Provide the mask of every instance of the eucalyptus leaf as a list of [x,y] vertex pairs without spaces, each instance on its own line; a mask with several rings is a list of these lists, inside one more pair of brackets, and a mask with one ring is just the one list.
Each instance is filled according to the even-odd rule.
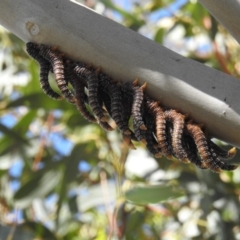
[[19,226],[25,229],[29,229],[32,233],[34,233],[35,238],[33,239],[43,239],[48,240],[46,239],[52,240],[56,240],[58,239],[52,231],[51,231],[45,226],[40,222],[27,221]]
[[[30,111],[22,117],[15,126],[14,126],[12,131],[10,130],[7,132],[11,132],[13,133],[11,134],[4,135],[0,140],[0,155],[3,155],[13,151],[17,148],[21,147],[23,145],[29,144],[27,140],[23,137],[25,135],[29,128],[29,126],[36,116],[36,111]],[[5,134],[7,131],[5,128]],[[18,137],[16,136],[17,134],[18,136]]]
[[22,186],[20,188],[15,194],[14,197],[16,204],[19,208],[23,208],[28,206],[32,201],[34,199],[39,197],[43,197],[51,191],[59,184],[62,174],[61,172],[53,169],[49,171],[44,173],[33,175],[33,177],[26,183]]
[[155,35],[154,40],[159,43],[163,43],[164,33],[165,35],[165,30],[162,28],[160,28]]
[[22,226],[7,226],[0,224],[0,238],[1,240],[6,239],[6,240],[10,239],[9,237],[11,236],[11,240],[32,240],[34,235],[34,233],[28,229],[27,229]]
[[[116,198],[116,186],[113,182],[107,181],[107,185],[106,183],[107,189],[107,196],[103,194],[105,194],[100,184],[97,184],[93,186],[88,187],[84,192],[84,194],[80,194],[77,198],[77,203],[79,211],[83,212],[95,207],[103,205],[106,203],[106,197],[107,197],[109,202],[113,202]],[[81,190],[83,191],[84,189],[79,188],[79,190]]]
[[162,202],[167,201],[178,198],[184,195],[184,191],[175,188],[175,187],[168,185],[150,185],[152,186],[144,185],[136,185],[130,189],[125,192],[124,195],[126,199],[127,200],[135,204],[144,204],[142,205],[148,204]]
[[12,129],[10,129],[4,125],[0,123],[0,132],[1,132],[5,135],[6,135],[11,138],[21,142],[28,143],[26,139],[20,134],[16,131],[15,131]]

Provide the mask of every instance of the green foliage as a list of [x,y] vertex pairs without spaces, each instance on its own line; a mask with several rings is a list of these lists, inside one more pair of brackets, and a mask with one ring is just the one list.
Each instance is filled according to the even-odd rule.
[[[165,159],[155,160],[146,153],[141,158],[136,154],[143,149],[141,144],[137,144],[138,150],[129,152],[117,131],[106,133],[98,126],[85,121],[74,106],[64,101],[56,101],[49,98],[40,90],[38,64],[27,56],[24,49],[24,43],[12,34],[0,29],[0,49],[4,49],[4,59],[0,59],[0,99],[0,206],[1,212],[0,239],[56,239],[60,240],[119,239],[234,239],[240,234],[239,223],[240,219],[239,196],[240,177],[238,169],[230,173],[224,172],[219,174],[197,169],[190,165]],[[113,18],[120,15],[123,25],[145,34],[157,42],[197,60],[239,77],[239,50],[228,35],[207,12],[203,7],[193,1],[186,4],[175,13],[169,10],[174,1],[168,0],[156,1],[158,0],[146,1],[146,4],[134,4],[127,10],[110,0],[100,0],[105,9],[110,11]],[[188,46],[188,41],[197,42],[202,35],[207,39],[211,50],[205,51],[200,50],[202,46],[196,44],[194,48]],[[218,36],[226,38],[222,47],[226,49],[218,55],[213,47]],[[152,21],[151,16],[162,9],[169,11],[169,16],[163,19],[159,16]],[[14,214],[16,219],[18,211],[22,213],[21,224],[14,226],[16,220],[8,218]],[[19,175],[12,173],[15,163],[22,163],[22,170]],[[179,28],[184,30],[181,36],[176,33]],[[12,186],[14,181],[19,184],[16,190]],[[175,42],[168,36],[176,34]],[[19,78],[18,85],[10,79]],[[136,161],[132,168],[126,163]],[[57,92],[56,84],[51,80],[51,84]],[[144,172],[136,172],[143,165]],[[22,72],[25,80],[21,81],[20,74]],[[233,161],[238,161],[239,153]],[[11,229],[15,226],[15,232]],[[149,165],[154,166],[148,169]],[[7,121],[3,122],[4,117]]]
[[139,186],[134,186],[130,189],[125,192],[125,198],[129,201],[135,204],[143,204],[158,203],[171,200],[180,197],[184,195],[183,191],[178,190],[174,188],[172,187],[174,186],[159,185],[155,185],[149,186],[137,185]]

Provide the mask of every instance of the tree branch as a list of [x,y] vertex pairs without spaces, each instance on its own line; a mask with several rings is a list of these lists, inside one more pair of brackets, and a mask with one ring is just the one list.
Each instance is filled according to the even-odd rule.
[[240,17],[240,0],[197,0],[207,9],[208,9],[211,14],[223,25],[236,40],[240,43],[240,23],[239,25]]
[[53,45],[59,45],[61,50],[76,60],[91,62],[97,66],[102,66],[103,70],[114,78],[124,81],[132,81],[138,77],[141,83],[148,82],[147,93],[160,101],[163,105],[179,109],[181,112],[190,113],[196,122],[204,123],[207,129],[214,136],[224,140],[240,148],[240,81],[232,77],[194,61],[183,57],[160,45],[116,23],[73,1],[59,0],[1,0],[0,17],[0,23],[23,40]]

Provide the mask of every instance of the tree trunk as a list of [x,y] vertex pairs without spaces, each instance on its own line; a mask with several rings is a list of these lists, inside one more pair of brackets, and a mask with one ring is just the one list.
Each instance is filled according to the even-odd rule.
[[[240,148],[240,81],[219,71],[210,68],[202,64],[184,57],[142,36],[137,33],[118,24],[73,1],[59,0],[1,0],[0,7],[0,24],[15,34],[26,42],[30,41],[59,46],[61,50],[73,59],[92,63],[96,66],[101,66],[104,71],[115,79],[125,81],[132,81],[138,77],[141,83],[148,82],[147,93],[155,99],[160,100],[162,105],[175,108],[184,113],[188,113],[197,122],[204,123],[206,128],[213,136],[226,141]],[[225,11],[235,0],[228,0],[227,6],[223,5]],[[222,0],[217,3],[219,10]],[[202,1],[203,5],[208,1]],[[234,15],[228,15],[229,19]],[[237,20],[235,25],[239,27]]]

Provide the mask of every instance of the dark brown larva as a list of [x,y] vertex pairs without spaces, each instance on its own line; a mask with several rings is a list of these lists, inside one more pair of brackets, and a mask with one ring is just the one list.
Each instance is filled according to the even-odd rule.
[[146,137],[146,132],[145,130],[141,130],[138,126],[135,119],[133,119],[133,125],[134,133],[138,141],[140,141],[146,145],[147,144]]
[[[99,96],[98,81],[96,74],[86,68],[86,65],[81,63],[76,63],[74,69],[75,73],[81,78],[85,79],[86,82],[88,87],[88,96],[89,104],[93,112],[97,117],[100,122],[107,122],[107,117],[104,114],[104,112],[101,105],[98,100],[99,100]],[[107,126],[107,123],[105,124],[100,125],[102,126]],[[111,128],[109,125],[107,128]]]
[[128,127],[128,122],[124,121],[123,122],[122,114],[123,110],[122,109],[122,95],[121,90],[118,84],[112,81],[112,79],[110,77],[103,73],[99,73],[98,75],[99,85],[102,91],[106,94],[111,98],[111,110],[110,114],[113,119],[120,130],[124,135],[130,135],[131,133],[130,129]]
[[106,122],[99,121],[98,124],[99,122],[99,124],[104,130],[111,131],[114,129]]
[[[123,98],[122,105],[122,119],[124,123],[128,126],[129,125],[129,121],[131,117],[131,113],[133,101],[133,96],[130,94],[126,92],[123,92],[122,90],[122,100]],[[138,141],[138,140],[135,135],[134,132],[133,133],[130,129],[131,133],[130,136],[133,141]]]
[[40,45],[40,54],[46,59],[50,62],[53,68],[53,72],[55,76],[55,79],[59,89],[64,97],[71,103],[75,103],[77,101],[76,100],[72,92],[69,90],[67,81],[65,79],[64,65],[62,57],[60,53],[48,46],[44,45]]
[[157,140],[159,145],[161,149],[162,154],[166,156],[167,158],[172,159],[172,153],[171,151],[169,142],[167,141],[166,128],[166,123],[165,116],[163,110],[159,105],[157,101],[154,101],[149,98],[147,98],[147,104],[149,109],[155,118],[156,128],[156,132],[155,130]]
[[171,122],[172,122],[173,126],[172,143],[172,147],[176,157],[177,158],[182,161],[186,163],[190,162],[189,161],[187,154],[183,146],[182,139],[185,121],[185,116],[179,113],[174,110],[166,110],[165,112],[164,110],[165,119]]
[[207,140],[200,126],[196,124],[190,122],[186,124],[186,126],[188,131],[194,140],[198,150],[200,156],[202,160],[206,166],[215,172],[219,172],[222,170],[215,164],[211,164],[213,163],[213,159],[210,150],[208,149],[208,145]]
[[93,123],[97,122],[96,118],[90,113],[85,104],[86,95],[84,90],[84,86],[82,82],[76,80],[78,78],[74,79],[74,87],[76,92],[75,96],[77,101],[76,104],[79,111],[85,119],[89,121],[89,122],[93,122]]
[[202,169],[206,169],[208,168],[204,162],[202,161],[198,155],[198,150],[194,141],[192,137],[186,134],[183,136],[183,140],[184,146],[188,155],[188,160],[189,158],[190,162],[194,164],[198,167]]
[[[106,113],[104,112],[108,112],[109,115],[111,115],[111,100],[109,96],[105,94],[104,93],[101,89],[99,89],[99,93],[98,100],[100,106],[101,106],[105,105],[104,106],[106,110],[102,109],[104,114]],[[112,131],[114,129],[106,122],[99,122],[100,126],[104,129],[108,131]]]
[[166,122],[166,142],[168,143],[168,147],[170,154],[171,155],[167,157],[168,159],[173,160],[174,156],[175,157],[174,153],[175,154],[173,150],[172,143],[172,141],[173,127],[172,123],[168,122]]
[[231,148],[229,151],[225,151],[225,150],[221,148],[213,142],[210,140],[208,140],[209,147],[213,149],[216,154],[217,154],[219,158],[226,160],[231,159],[235,156],[237,151],[235,147]]
[[186,127],[187,127],[188,132],[190,133],[194,140],[198,150],[200,156],[208,168],[215,172],[221,172],[221,170],[228,170],[230,171],[235,169],[237,167],[234,165],[230,165],[226,164],[219,159],[217,155],[211,147],[209,150],[208,141],[208,140],[205,135],[200,126],[196,124],[191,123],[187,123]]
[[62,98],[59,94],[52,90],[51,86],[49,84],[48,76],[50,69],[50,62],[49,62],[44,58],[41,56],[39,52],[40,50],[37,44],[30,42],[29,41],[26,45],[26,49],[29,55],[33,58],[39,63],[40,67],[40,85],[44,93],[50,97],[56,100],[61,100]]
[[148,150],[153,156],[157,158],[161,158],[162,156],[160,147],[157,142],[154,136],[155,129],[156,129],[154,116],[152,114],[149,108],[148,109],[148,105],[145,101],[145,106],[144,119],[146,126],[147,130],[145,131],[145,135],[147,143],[146,146]]
[[212,147],[210,150],[212,158],[213,159],[211,163],[212,168],[217,168],[215,169],[220,168],[221,170],[225,170],[230,171],[235,170],[238,166],[230,164],[227,164],[220,160],[220,159],[213,149]]
[[122,92],[122,100],[123,98],[122,105],[122,117],[123,121],[125,121],[128,126],[128,124],[129,120],[131,116],[131,109],[133,102],[133,96],[130,94],[126,92]]
[[100,101],[102,101],[104,106],[106,110],[109,114],[111,117],[112,112],[111,114],[111,99],[108,94],[105,94],[105,91],[104,93],[100,87],[99,91],[99,95]]
[[90,122],[97,122],[96,118],[89,112],[85,104],[86,95],[84,90],[85,86],[84,81],[79,77],[76,74],[73,70],[72,65],[70,62],[68,62],[65,69],[66,71],[67,79],[72,85],[75,91],[76,104],[79,111],[85,119],[89,121]]
[[135,126],[141,129],[142,130],[146,130],[146,127],[143,120],[142,115],[142,111],[141,113],[143,100],[144,95],[143,92],[146,87],[146,83],[142,86],[141,87],[137,86],[137,81],[136,79],[133,83],[127,82],[123,83],[122,86],[122,91],[125,92],[129,93],[133,95],[133,99],[132,112],[133,119],[135,119]]

